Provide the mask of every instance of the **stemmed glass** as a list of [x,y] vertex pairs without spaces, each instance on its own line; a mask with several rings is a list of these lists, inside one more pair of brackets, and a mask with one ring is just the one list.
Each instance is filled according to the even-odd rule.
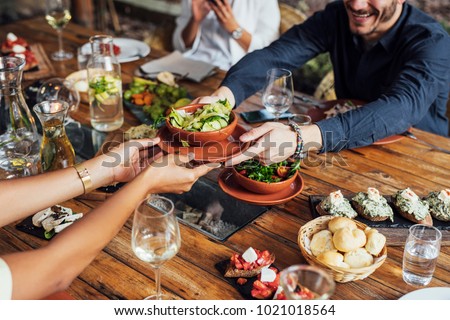
[[148,262],[155,272],[156,294],[145,298],[147,300],[160,300],[167,297],[161,293],[161,266],[168,260],[175,256],[179,250],[181,243],[181,239],[177,219],[174,213],[174,204],[170,199],[157,195],[151,195],[140,203],[135,210],[132,231],[132,248],[136,256],[143,261]]
[[289,70],[281,68],[272,68],[267,71],[266,82],[263,91],[262,98],[262,102],[267,111],[271,112],[275,117],[275,121],[278,121],[281,114],[288,110],[291,105],[292,105],[294,92],[293,91],[293,83],[292,74]]
[[73,57],[73,54],[64,50],[62,40],[62,30],[67,24],[71,20],[70,5],[70,0],[46,0],[46,13],[45,17],[49,25],[57,31],[58,39],[59,51],[52,53],[51,58],[56,61],[62,61],[70,59]]

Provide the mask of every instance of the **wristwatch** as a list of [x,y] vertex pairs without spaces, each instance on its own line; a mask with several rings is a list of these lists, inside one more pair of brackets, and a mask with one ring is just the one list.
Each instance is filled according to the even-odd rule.
[[241,38],[243,34],[243,29],[240,27],[236,28],[236,29],[232,31],[231,35],[233,39],[237,40]]

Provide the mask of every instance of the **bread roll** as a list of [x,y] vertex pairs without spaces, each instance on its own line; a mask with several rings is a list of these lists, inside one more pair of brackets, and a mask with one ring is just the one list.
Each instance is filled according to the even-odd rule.
[[328,230],[321,230],[313,235],[310,245],[311,251],[314,256],[317,256],[323,252],[328,251],[336,251],[336,249],[334,245],[333,244],[332,237],[332,233]]
[[384,247],[386,242],[386,240],[385,236],[380,233],[375,229],[371,229],[366,232],[367,240],[365,247],[366,250],[371,254],[375,256],[378,256]]
[[339,229],[334,233],[333,238],[333,243],[335,247],[338,251],[345,252],[349,252],[362,247],[366,244],[366,236],[363,230],[357,229],[353,229],[353,230],[348,227],[343,228]]
[[358,248],[354,250],[346,253],[345,252],[344,259],[344,263],[346,263],[352,268],[359,268],[366,267],[372,265],[373,261],[373,257],[366,249],[362,248]]
[[327,252],[323,252],[319,255],[317,257],[318,260],[327,265],[340,267],[343,268],[350,268],[350,267],[347,263],[343,262],[344,258],[344,257],[341,253],[334,251],[325,251]]
[[346,217],[338,217],[331,219],[328,223],[328,228],[333,234],[338,230],[342,228],[347,227],[351,229],[351,230],[356,229],[357,229],[356,223],[351,219]]

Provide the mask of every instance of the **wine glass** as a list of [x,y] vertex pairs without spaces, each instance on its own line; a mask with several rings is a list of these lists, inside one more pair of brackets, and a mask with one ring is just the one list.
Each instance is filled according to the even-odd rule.
[[160,277],[162,264],[176,255],[179,250],[181,243],[181,239],[177,219],[174,213],[174,204],[170,199],[157,195],[151,195],[140,203],[135,210],[132,229],[132,238],[131,240],[132,248],[136,256],[143,261],[148,262],[155,272],[156,294],[145,298],[147,300],[160,300],[167,297],[161,293],[161,286]]
[[334,292],[335,287],[335,283],[332,276],[324,270],[315,266],[307,265],[294,265],[283,270],[280,274],[280,283],[287,300],[324,300],[329,299]]
[[62,40],[62,30],[67,24],[71,20],[70,5],[70,0],[46,0],[46,13],[45,17],[49,25],[57,31],[58,39],[59,51],[52,53],[51,58],[56,61],[62,61],[70,59],[73,57],[73,54],[64,50]]
[[288,110],[291,105],[292,105],[294,92],[293,91],[293,83],[292,74],[289,70],[281,68],[272,68],[267,71],[266,82],[263,92],[262,97],[262,102],[267,111],[271,112],[275,117],[275,121],[278,121],[281,114]]

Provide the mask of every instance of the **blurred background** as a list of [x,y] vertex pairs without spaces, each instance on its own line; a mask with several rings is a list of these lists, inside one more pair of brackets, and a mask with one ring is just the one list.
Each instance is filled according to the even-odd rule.
[[[155,49],[172,51],[171,36],[175,26],[175,19],[181,12],[180,0],[72,0],[73,22],[96,29],[114,36],[127,37],[144,41]],[[324,54],[317,57],[295,72],[295,89],[313,95],[331,69],[328,55]],[[282,22],[280,28],[282,32],[294,24],[301,21],[334,0],[279,0]],[[0,25],[20,19],[24,19],[44,14],[44,0],[0,0]],[[450,34],[450,9],[449,0],[409,0],[410,3],[418,7],[438,20]]]

